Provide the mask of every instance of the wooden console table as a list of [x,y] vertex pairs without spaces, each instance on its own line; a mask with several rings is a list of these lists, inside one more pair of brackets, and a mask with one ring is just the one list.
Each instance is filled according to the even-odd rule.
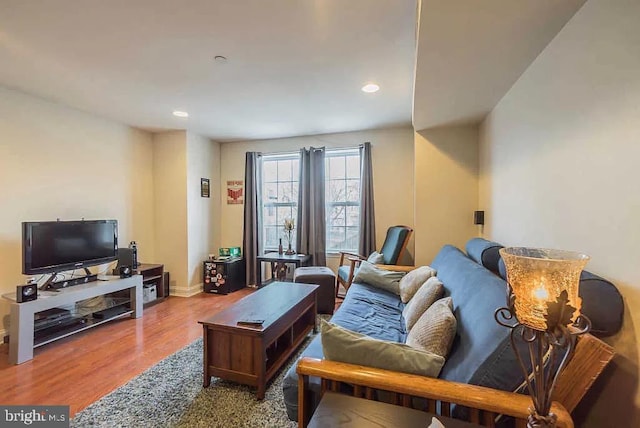
[[[129,278],[92,282],[61,289],[57,291],[39,291],[37,300],[17,304],[15,293],[4,294],[2,297],[10,301],[10,321],[9,360],[10,364],[18,364],[33,359],[33,349],[51,342],[126,315],[136,318],[141,317],[143,312],[142,275],[135,275]],[[34,341],[34,317],[36,313],[51,309],[74,304],[79,301],[119,291],[129,290],[130,310],[123,311],[112,315],[106,315],[100,319],[88,317],[80,324],[56,331],[52,334]]]
[[[317,285],[285,282],[276,282],[243,298],[230,307],[199,323],[203,325],[204,353],[204,388],[209,386],[211,376],[217,376],[223,379],[256,387],[259,401],[264,398],[267,383],[292,354],[303,342],[310,331],[316,328],[316,295]],[[255,327],[237,324],[239,320],[258,319],[264,320],[262,326]]]

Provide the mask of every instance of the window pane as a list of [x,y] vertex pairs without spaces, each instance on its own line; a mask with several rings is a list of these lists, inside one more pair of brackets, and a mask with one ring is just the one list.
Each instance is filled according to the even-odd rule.
[[343,248],[346,249],[357,250],[359,245],[358,244],[359,237],[358,228],[354,227],[347,227],[346,230],[346,239],[345,244]]
[[[295,202],[293,199],[292,186],[292,182],[279,182],[278,185],[278,202],[284,202],[288,203],[291,202]],[[297,200],[297,195],[296,198]]]
[[277,226],[276,209],[274,206],[268,206],[264,208],[263,213],[263,224],[266,226]]
[[350,180],[346,180],[346,200],[350,202],[359,202],[360,190],[360,180],[348,179]]
[[337,179],[345,177],[345,158],[341,156],[342,157],[332,157],[328,158],[330,163],[330,173],[328,177],[330,179]]
[[300,169],[299,171],[300,164],[299,159],[296,159],[291,161],[292,169],[292,180],[298,182],[299,180]]
[[345,180],[329,180],[329,196],[328,201],[333,202],[346,202],[346,195]]
[[333,249],[339,249],[344,248],[345,236],[345,227],[328,227],[329,234],[328,243],[328,248]]
[[263,164],[263,169],[264,181],[267,182],[272,182],[276,181],[277,177],[277,162],[273,161],[264,161]]
[[292,215],[292,209],[289,205],[284,207],[277,207],[278,226],[282,228],[284,227],[284,222],[285,218],[293,218]]
[[346,225],[349,226],[359,227],[359,216],[360,218],[359,212],[360,210],[358,206],[350,206],[346,207]]
[[346,177],[351,178],[360,179],[360,155],[356,156],[346,156]]
[[265,227],[265,242],[264,247],[267,248],[277,248],[279,236],[278,235],[278,228],[274,226],[270,227]]
[[263,189],[263,198],[265,203],[276,202],[278,198],[277,197],[277,184],[275,183],[265,183]]
[[327,223],[327,227],[338,226],[346,226],[346,219],[345,206],[333,206],[330,211],[329,216]]
[[292,160],[284,160],[282,161],[278,161],[278,172],[277,176],[279,181],[292,181]]

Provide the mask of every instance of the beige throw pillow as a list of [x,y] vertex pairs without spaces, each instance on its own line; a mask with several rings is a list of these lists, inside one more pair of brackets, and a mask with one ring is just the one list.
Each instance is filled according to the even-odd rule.
[[400,296],[403,303],[409,302],[413,296],[427,279],[436,275],[436,270],[428,266],[422,266],[409,272],[401,279],[399,284]]
[[436,276],[432,276],[423,284],[411,299],[402,312],[405,322],[406,331],[410,331],[413,326],[423,313],[436,301],[442,297],[444,291],[442,282]]
[[407,336],[406,343],[411,346],[424,351],[438,355],[446,358],[456,333],[457,323],[456,319],[452,312],[452,301],[450,296],[437,301],[427,309],[414,325]]
[[405,344],[375,339],[328,322],[321,319],[321,339],[324,357],[330,360],[371,367],[432,377],[437,377],[445,361],[443,357],[419,350]]

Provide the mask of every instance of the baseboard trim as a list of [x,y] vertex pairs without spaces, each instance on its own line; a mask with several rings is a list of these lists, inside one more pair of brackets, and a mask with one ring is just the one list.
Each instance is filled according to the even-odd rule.
[[200,293],[203,291],[203,284],[201,283],[191,287],[170,287],[170,295],[180,297],[190,297]]

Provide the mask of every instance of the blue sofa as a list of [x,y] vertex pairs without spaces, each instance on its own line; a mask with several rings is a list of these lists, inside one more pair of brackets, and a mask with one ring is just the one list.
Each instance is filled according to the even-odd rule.
[[[516,390],[524,380],[510,345],[509,330],[497,324],[494,318],[494,310],[506,304],[506,282],[469,258],[457,248],[448,245],[443,247],[431,264],[445,288],[445,296],[452,296],[454,311],[458,323],[456,336],[449,356],[440,374],[440,378],[458,382],[480,385],[510,391]],[[366,284],[353,283],[343,303],[333,317],[332,322],[349,329],[375,338],[399,342],[404,342],[406,335],[402,313],[404,305],[398,296]],[[290,420],[297,420],[298,383],[294,364],[283,380],[283,393]],[[301,355],[316,358],[323,358],[321,342],[318,335]],[[314,403],[319,401],[320,382],[311,378],[310,385]]]
[[[510,330],[499,325],[493,317],[497,308],[506,306],[506,281],[498,275],[499,254],[496,258],[500,245],[489,241],[481,242],[470,240],[471,247],[478,249],[480,256],[471,251],[475,258],[471,258],[455,247],[447,245],[442,248],[431,264],[444,286],[446,296],[451,296],[457,321],[457,332],[451,351],[438,378],[450,381],[482,386],[507,391],[520,391],[524,380],[509,340]],[[348,292],[343,303],[331,319],[333,323],[374,338],[404,343],[407,333],[402,315],[404,305],[398,296],[367,284],[353,283]],[[295,363],[283,379],[284,398],[289,418],[296,421],[298,412],[298,376]],[[301,357],[323,358],[321,339],[319,334],[303,352]],[[320,399],[320,379],[309,378],[310,398],[314,408]],[[466,408],[456,407],[452,410],[454,417],[465,418]],[[484,261],[491,265],[491,271],[482,265],[483,255],[486,251]],[[595,325],[600,325],[596,318]]]

